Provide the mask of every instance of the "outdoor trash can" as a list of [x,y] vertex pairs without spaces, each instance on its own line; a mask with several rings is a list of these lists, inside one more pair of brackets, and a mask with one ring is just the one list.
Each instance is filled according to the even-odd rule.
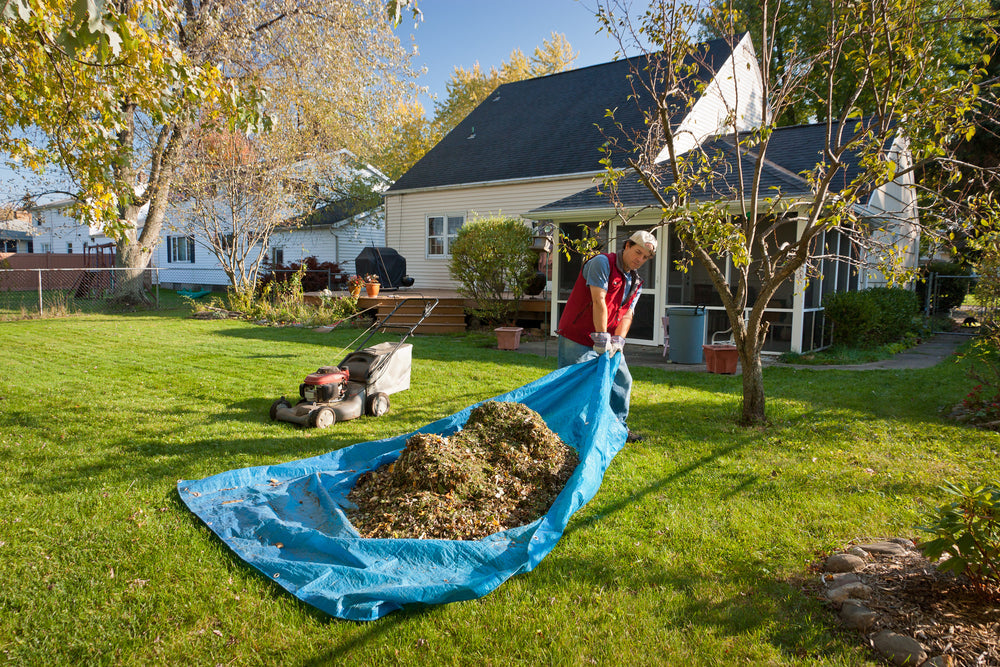
[[703,359],[703,344],[705,340],[705,306],[696,307],[678,307],[668,309],[670,331],[669,336],[669,358],[672,363],[693,364],[701,363]]

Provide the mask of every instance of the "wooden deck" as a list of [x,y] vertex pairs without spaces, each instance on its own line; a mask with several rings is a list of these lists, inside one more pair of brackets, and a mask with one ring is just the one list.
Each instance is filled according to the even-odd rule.
[[[377,308],[377,317],[382,317],[390,312],[403,299],[438,298],[438,304],[428,318],[416,329],[416,333],[440,334],[462,332],[466,331],[466,322],[465,309],[474,306],[474,301],[464,297],[456,291],[444,290],[424,290],[403,289],[382,291],[376,297],[360,296],[358,303],[360,308]],[[517,319],[537,321],[539,326],[543,325],[548,319],[550,307],[549,295],[545,293],[536,297],[526,297],[521,300]],[[412,324],[421,316],[424,303],[415,301],[410,304],[403,305],[392,319],[403,325]]]

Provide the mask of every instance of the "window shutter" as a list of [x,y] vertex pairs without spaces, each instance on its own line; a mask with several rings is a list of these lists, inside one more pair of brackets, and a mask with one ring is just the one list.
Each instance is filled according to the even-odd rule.
[[172,249],[173,243],[173,237],[167,236],[166,242],[167,252],[167,263],[172,263],[173,259]]
[[188,242],[189,258],[190,263],[195,263],[195,243],[193,237],[188,237],[187,242]]

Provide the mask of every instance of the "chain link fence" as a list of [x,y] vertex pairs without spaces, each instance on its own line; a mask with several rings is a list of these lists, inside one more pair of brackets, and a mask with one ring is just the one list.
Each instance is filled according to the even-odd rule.
[[[114,312],[134,309],[141,293],[146,308],[169,307],[178,303],[174,293],[201,299],[211,293],[225,294],[231,283],[223,270],[214,268],[186,268],[164,267],[143,269],[133,281],[134,270],[119,268],[0,268],[0,321],[41,317],[54,317],[79,313]],[[344,289],[344,276],[335,271],[323,270],[306,270],[303,280],[304,291],[335,290]],[[274,270],[274,278],[280,281],[288,280],[296,272],[285,270]],[[260,279],[268,274],[263,272]]]
[[111,312],[134,308],[141,297],[153,308],[160,308],[159,283],[155,267],[138,271],[128,269],[106,268],[14,269],[0,267],[0,320],[6,320],[58,316],[82,313]]

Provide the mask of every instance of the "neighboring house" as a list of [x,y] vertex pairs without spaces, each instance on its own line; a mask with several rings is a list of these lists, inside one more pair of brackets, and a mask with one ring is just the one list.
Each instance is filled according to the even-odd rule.
[[31,253],[33,246],[33,238],[31,234],[31,214],[27,211],[0,208],[0,253]]
[[[248,262],[259,257],[258,252],[265,252],[269,265],[288,265],[299,262],[308,257],[315,257],[318,263],[332,262],[338,264],[341,277],[354,273],[354,260],[365,246],[385,246],[383,209],[364,210],[351,196],[327,204],[306,215],[288,218],[272,232],[266,248],[259,248],[247,258]],[[185,223],[184,203],[180,202],[170,208],[165,224],[164,239],[154,253],[154,262],[160,269],[160,283],[176,287],[207,287],[228,285],[229,281],[202,230],[195,224]],[[353,175],[363,177],[374,183],[376,191],[388,187],[389,179],[368,164],[353,168]],[[322,182],[330,176],[317,175],[313,160],[305,160],[294,167],[299,179],[320,182],[318,189],[323,190]],[[352,163],[354,156],[342,149],[333,157]],[[335,288],[339,277],[331,274],[331,283]]]
[[97,227],[83,225],[72,215],[70,208],[74,202],[70,198],[33,206],[29,210],[31,217],[31,229],[31,253],[84,254],[85,248],[95,244],[108,242]]
[[[644,56],[500,86],[386,192],[386,242],[407,259],[407,270],[418,288],[451,288],[448,272],[449,245],[466,219],[498,213],[522,217],[534,224],[555,223],[568,238],[579,238],[583,229],[616,217],[608,198],[595,187],[604,173],[600,148],[616,130],[605,112],[616,108],[616,120],[626,130],[643,128],[643,116],[634,101],[630,76],[644,68]],[[711,140],[725,153],[725,139],[716,137],[726,125],[727,109],[733,109],[741,131],[759,125],[763,116],[760,71],[748,34],[732,48],[724,39],[708,42],[697,76],[706,83],[703,94],[690,110],[680,109],[671,121],[679,136],[674,146],[681,152]],[[728,328],[728,322],[710,282],[698,264],[688,274],[675,270],[680,248],[675,235],[659,228],[659,253],[643,269],[644,285],[629,338],[632,343],[658,345],[664,342],[663,316],[669,307],[705,304],[709,309],[705,335]],[[870,277],[851,270],[845,261],[825,260],[823,280],[786,284],[770,303],[771,332],[766,351],[805,351],[823,347],[822,294],[868,286]],[[816,166],[825,125],[781,129],[768,147],[766,173],[787,194],[809,195],[808,183],[797,174]],[[556,252],[551,285],[549,325],[553,330],[581,265],[579,256],[568,260]],[[914,212],[912,184],[906,183],[878,191],[869,202],[870,214],[884,210]],[[609,247],[617,249],[634,228],[649,228],[659,221],[653,212],[632,220],[628,229],[618,223],[603,231]],[[621,184],[626,205],[647,205],[650,194],[626,177]],[[828,232],[823,247],[834,255],[853,252],[837,232]],[[910,234],[911,253],[915,262],[916,236],[910,228],[891,231]],[[785,233],[797,234],[798,222],[791,215]],[[905,151],[898,151],[899,161],[905,161]]]
[[[272,263],[287,264],[299,262],[308,256],[315,256],[319,262],[334,262],[340,265],[341,273],[348,275],[354,271],[354,260],[365,246],[384,246],[384,220],[381,208],[362,212],[354,203],[341,201],[327,205],[302,218],[286,221],[271,236],[266,252]],[[179,209],[175,206],[169,212],[161,233],[161,240],[154,251],[150,266],[156,268],[160,284],[169,288],[210,288],[227,286],[229,281],[205,239],[188,227],[178,224],[176,217]],[[0,252],[4,252],[6,239],[17,240],[18,252],[35,253],[82,254],[89,248],[114,244],[97,228],[84,226],[70,212],[73,200],[67,199],[36,206],[30,209],[30,222],[26,224],[27,231],[0,231]],[[387,185],[389,180],[379,174]],[[142,212],[139,223],[145,219]]]

